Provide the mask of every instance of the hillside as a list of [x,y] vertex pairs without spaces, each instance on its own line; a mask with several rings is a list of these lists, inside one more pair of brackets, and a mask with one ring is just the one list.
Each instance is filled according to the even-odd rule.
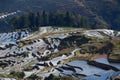
[[120,0],[0,0],[0,80],[120,80],[120,22]]
[[16,1],[10,0],[3,0],[5,1],[0,1],[0,11],[1,13],[6,12],[13,12],[19,10],[23,12],[21,13],[30,12],[43,11],[47,11],[52,12],[57,10],[62,11],[70,11],[80,14],[84,16],[87,16],[89,18],[89,22],[97,26],[93,26],[93,28],[98,28],[105,27],[105,28],[107,27],[113,29],[119,30],[120,28],[119,29],[120,24],[119,21],[120,7],[119,3],[120,4],[119,0],[113,0],[115,1],[111,0],[53,0],[55,1],[51,0],[14,0]]
[[3,33],[0,34],[0,79],[23,80],[65,80],[69,79],[74,80],[93,80],[94,78],[97,80],[106,80],[111,78],[115,80],[115,78],[119,78],[120,70],[120,55],[119,51],[120,47],[120,32],[112,30],[104,29],[91,30],[87,30],[80,28],[65,28],[57,27],[59,28],[49,26],[47,27],[41,27],[40,26],[39,31],[34,32],[30,32],[30,30],[26,30],[17,32]]

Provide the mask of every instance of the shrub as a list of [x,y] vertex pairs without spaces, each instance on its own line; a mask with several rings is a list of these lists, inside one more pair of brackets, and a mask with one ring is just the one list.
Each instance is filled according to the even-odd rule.
[[23,52],[22,55],[24,57],[28,57],[29,52]]
[[23,72],[12,71],[11,73],[10,71],[10,75],[14,76],[14,77],[22,79],[23,77],[24,79],[25,73]]
[[40,80],[40,78],[35,74],[33,74],[26,79],[27,80]]

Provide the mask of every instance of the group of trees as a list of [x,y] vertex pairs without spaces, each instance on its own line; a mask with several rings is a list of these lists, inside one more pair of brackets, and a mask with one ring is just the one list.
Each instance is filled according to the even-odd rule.
[[30,13],[22,15],[23,16],[16,16],[11,19],[8,21],[9,23],[13,28],[14,29],[29,28],[33,28],[43,26],[62,26],[66,27],[64,26],[75,27],[81,27],[88,28],[90,26],[88,22],[87,17],[83,16],[82,16],[79,14],[75,14],[67,11],[65,12],[57,12],[51,13],[53,12],[49,13],[44,11],[42,12]]

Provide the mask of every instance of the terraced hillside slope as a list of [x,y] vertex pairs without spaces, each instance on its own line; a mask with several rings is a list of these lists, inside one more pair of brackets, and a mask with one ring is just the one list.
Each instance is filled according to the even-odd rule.
[[64,28],[54,27],[48,26],[50,27],[43,27],[39,28],[39,31],[34,32],[30,32],[30,30],[20,31],[22,32],[5,33],[1,33],[0,36],[0,79],[5,79],[5,80],[9,79],[16,80],[18,79],[31,80],[37,79],[35,80],[65,80],[69,79],[74,80],[81,80],[79,79],[91,80],[96,79],[103,80],[119,78],[120,72],[120,64],[119,60],[120,55],[119,51],[120,47],[120,36],[119,31],[110,30],[106,29],[88,30],[83,29],[79,28]]

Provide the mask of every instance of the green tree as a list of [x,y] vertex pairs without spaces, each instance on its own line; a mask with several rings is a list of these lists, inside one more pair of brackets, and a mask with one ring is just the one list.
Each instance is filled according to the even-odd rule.
[[19,27],[19,16],[17,16],[13,17],[11,20],[10,19],[8,23],[11,25],[13,30]]
[[26,15],[24,15],[19,18],[19,23],[20,27],[27,28],[29,23],[28,19]]
[[29,27],[35,27],[35,13],[29,13],[29,16],[28,16],[30,24],[29,23]]
[[87,17],[83,16],[81,16],[81,20],[80,21],[81,27],[85,28],[89,28],[89,26],[88,22]]
[[43,20],[43,24],[41,25],[46,26],[49,24],[49,16],[44,10],[42,14]]
[[37,12],[36,15],[35,22],[35,26],[38,27],[40,26],[42,22],[41,22],[42,20],[41,16],[39,12]]

